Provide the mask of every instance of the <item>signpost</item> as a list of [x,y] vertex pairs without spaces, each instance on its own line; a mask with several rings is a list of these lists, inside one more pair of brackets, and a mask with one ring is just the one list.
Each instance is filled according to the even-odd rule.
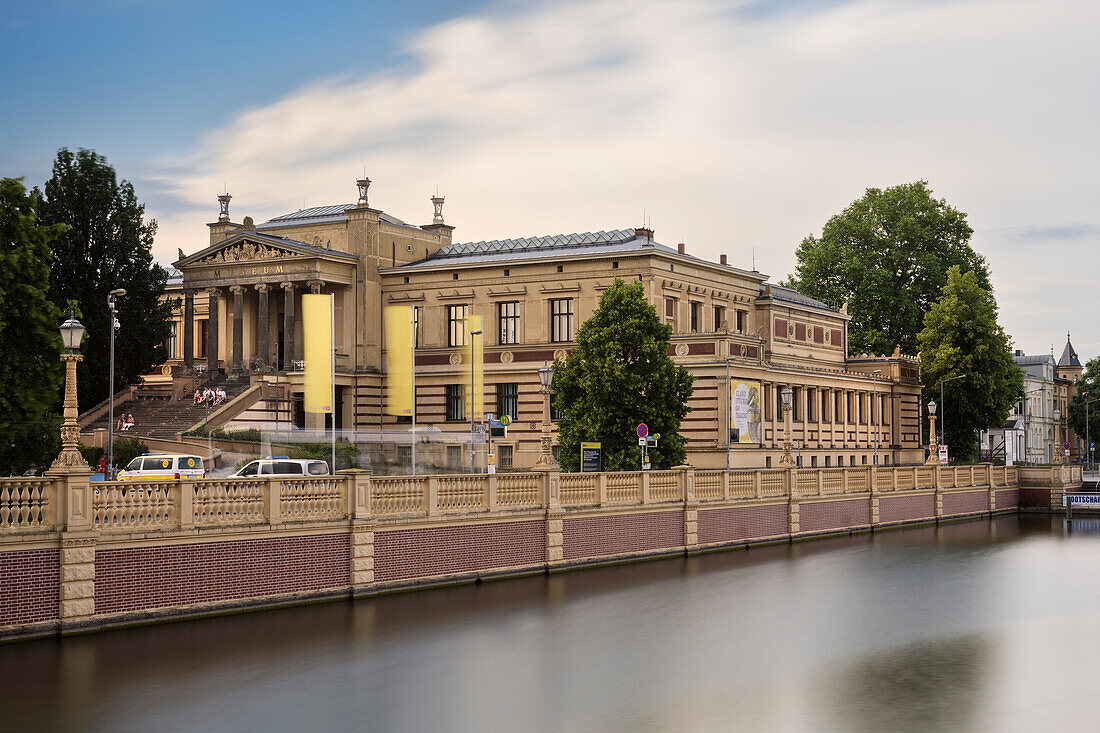
[[948,446],[940,444],[939,449],[939,462],[941,466],[948,466]]
[[1070,444],[1067,440],[1063,446],[1065,454],[1068,457],[1070,454]]
[[601,471],[602,465],[602,444],[599,442],[582,442],[580,446],[581,459],[580,464],[581,473],[592,472],[596,473]]

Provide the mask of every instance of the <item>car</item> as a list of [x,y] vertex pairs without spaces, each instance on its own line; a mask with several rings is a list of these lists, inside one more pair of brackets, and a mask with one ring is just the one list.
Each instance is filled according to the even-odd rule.
[[118,480],[127,481],[205,478],[206,472],[202,457],[189,454],[171,454],[147,453],[135,458],[122,470],[118,474]]
[[310,459],[293,459],[286,456],[270,456],[249,462],[230,477],[247,477],[260,476],[265,477],[320,476],[329,475],[329,466],[326,461]]

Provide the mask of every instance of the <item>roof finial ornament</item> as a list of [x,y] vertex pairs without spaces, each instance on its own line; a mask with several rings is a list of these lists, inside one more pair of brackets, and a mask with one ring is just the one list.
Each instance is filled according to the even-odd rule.
[[232,198],[232,196],[226,192],[218,196],[218,200],[220,205],[220,211],[218,221],[221,222],[230,222],[229,211],[229,203]]
[[358,205],[365,208],[368,204],[368,190],[371,180],[364,175],[362,179],[357,179],[357,183],[359,194]]
[[430,199],[434,207],[433,225],[440,225],[444,224],[444,219],[442,209],[445,199],[445,197],[439,195],[437,190],[437,194]]

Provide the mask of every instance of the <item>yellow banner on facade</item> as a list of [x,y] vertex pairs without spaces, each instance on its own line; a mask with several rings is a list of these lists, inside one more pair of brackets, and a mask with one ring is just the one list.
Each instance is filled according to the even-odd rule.
[[308,413],[332,413],[333,373],[333,296],[318,294],[303,294],[302,301],[303,353],[305,362],[304,375],[304,410]]
[[411,306],[387,306],[384,312],[384,328],[386,387],[385,413],[390,415],[403,416],[413,416],[413,355],[412,348],[413,330]]
[[482,327],[482,317],[477,314],[466,317],[465,328],[464,369],[465,387],[471,399],[466,400],[465,411],[467,419],[479,420],[483,414],[484,372],[483,356],[484,335]]
[[735,442],[742,443],[761,443],[761,417],[762,413],[761,392],[760,382],[748,382],[732,379],[729,384],[730,394],[730,427],[739,431]]

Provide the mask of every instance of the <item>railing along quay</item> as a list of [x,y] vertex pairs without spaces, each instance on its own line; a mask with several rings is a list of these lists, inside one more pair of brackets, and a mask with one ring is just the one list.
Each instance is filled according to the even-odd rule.
[[[103,482],[91,483],[91,527],[105,533],[345,520],[350,516],[351,486],[367,486],[369,513],[380,520],[405,517],[544,510],[551,506],[546,473],[515,473],[488,475],[371,476],[363,471],[338,476],[294,478],[225,478],[194,480]],[[551,474],[558,484],[555,505],[568,509],[669,504],[691,500],[701,505],[772,500],[785,497],[812,498],[860,494],[982,487],[1013,487],[1019,484],[1019,468],[985,465],[949,467],[860,467],[792,469],[697,470],[689,468],[661,471]],[[50,477],[0,478],[0,533],[9,534],[49,531],[58,528],[58,488],[63,480]],[[1067,482],[1080,479],[1080,466],[1049,467]]]

